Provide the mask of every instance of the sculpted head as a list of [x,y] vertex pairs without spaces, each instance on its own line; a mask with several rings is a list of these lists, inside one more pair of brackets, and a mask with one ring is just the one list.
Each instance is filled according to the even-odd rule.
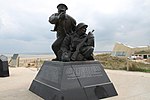
[[79,23],[76,27],[76,31],[79,36],[80,34],[80,36],[85,34],[87,29],[87,28],[89,26],[84,23]]

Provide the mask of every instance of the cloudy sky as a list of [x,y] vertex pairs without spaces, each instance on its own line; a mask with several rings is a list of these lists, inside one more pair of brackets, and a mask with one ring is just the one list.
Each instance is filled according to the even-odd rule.
[[29,53],[52,52],[51,47],[52,44],[56,38],[56,33],[50,31],[55,26],[48,22],[49,16],[57,11],[56,6],[60,3],[65,3],[68,7],[67,13],[76,19],[77,23],[83,22],[89,25],[87,32],[94,29],[95,43],[95,51],[112,51],[115,42],[121,42],[128,45],[133,46],[141,46],[150,45],[150,0],[0,0],[0,54],[5,53]]

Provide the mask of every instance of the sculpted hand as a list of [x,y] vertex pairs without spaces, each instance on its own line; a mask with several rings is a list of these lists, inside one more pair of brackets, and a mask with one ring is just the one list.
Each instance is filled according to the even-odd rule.
[[93,35],[94,30],[93,30],[89,32],[88,33],[88,37],[92,37]]
[[65,17],[65,13],[63,12],[62,11],[59,15],[60,20],[61,19],[64,19]]

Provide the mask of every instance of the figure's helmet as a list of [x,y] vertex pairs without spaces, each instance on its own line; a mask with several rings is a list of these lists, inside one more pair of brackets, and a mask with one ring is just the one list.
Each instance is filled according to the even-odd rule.
[[83,27],[87,28],[89,26],[84,23],[79,23],[76,27],[76,31],[82,28]]
[[61,3],[57,6],[58,11],[59,10],[61,10],[66,11],[68,8],[65,4]]

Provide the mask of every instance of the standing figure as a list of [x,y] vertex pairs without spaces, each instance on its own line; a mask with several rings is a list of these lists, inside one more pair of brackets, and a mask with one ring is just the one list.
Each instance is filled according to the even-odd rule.
[[61,5],[60,3],[57,7],[58,11],[58,13],[56,13],[52,14],[49,18],[49,22],[52,24],[55,24],[54,28],[55,29],[51,31],[56,31],[57,33],[57,38],[53,44],[52,45],[52,49],[54,52],[56,56],[56,58],[52,60],[57,61],[59,61],[61,57],[61,52],[60,48],[63,41],[66,36],[66,34],[74,33],[72,32],[75,31],[76,24],[76,20],[67,14],[66,15],[66,11],[68,8],[66,5],[61,3]]
[[87,25],[83,23],[79,23],[76,28],[75,32],[72,34],[66,36],[62,44],[61,50],[63,51],[61,59],[63,61],[79,61],[94,60],[93,56],[94,46],[94,37],[92,33],[93,32],[89,32],[87,35],[86,32],[88,25]]

